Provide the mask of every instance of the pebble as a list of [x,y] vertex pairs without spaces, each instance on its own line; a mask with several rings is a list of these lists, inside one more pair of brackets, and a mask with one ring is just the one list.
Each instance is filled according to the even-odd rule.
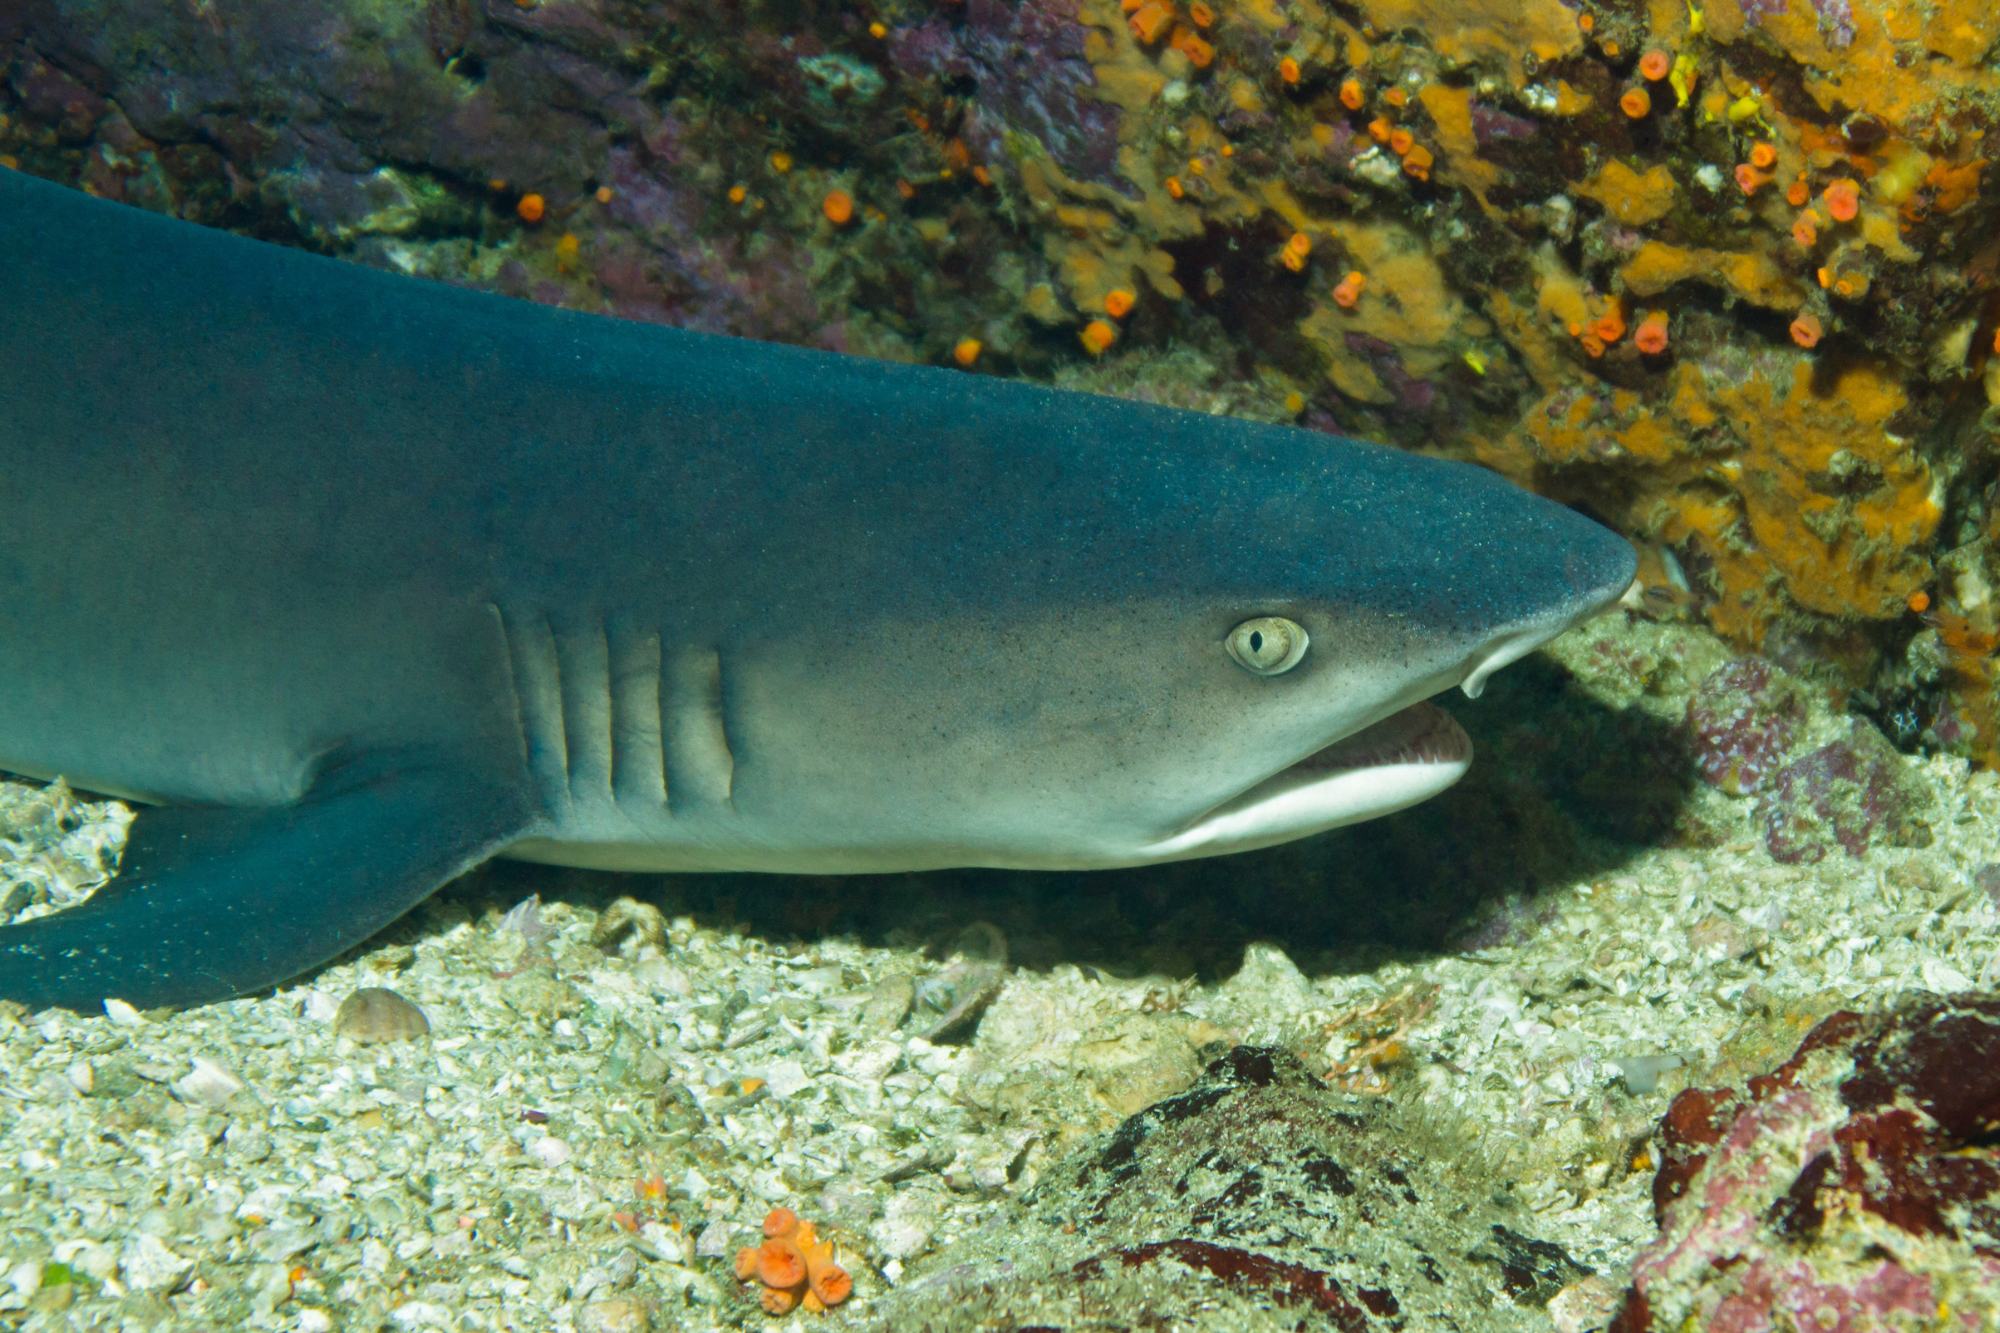
[[334,1019],[335,1034],[364,1044],[382,1042],[419,1040],[430,1035],[430,1024],[420,1007],[392,990],[378,987],[365,987],[355,991],[342,1001]]
[[628,1297],[617,1297],[586,1304],[579,1313],[576,1325],[579,1333],[645,1333],[652,1328],[652,1321],[646,1307],[638,1301]]

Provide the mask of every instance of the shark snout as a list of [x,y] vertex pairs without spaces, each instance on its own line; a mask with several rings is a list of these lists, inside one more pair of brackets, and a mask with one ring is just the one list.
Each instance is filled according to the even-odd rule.
[[1479,698],[1490,675],[1561,633],[1608,610],[1624,596],[1637,572],[1637,556],[1628,540],[1579,515],[1570,515],[1577,528],[1574,544],[1565,552],[1564,570],[1549,579],[1551,601],[1545,611],[1510,624],[1485,638],[1469,656],[1461,687],[1468,698]]

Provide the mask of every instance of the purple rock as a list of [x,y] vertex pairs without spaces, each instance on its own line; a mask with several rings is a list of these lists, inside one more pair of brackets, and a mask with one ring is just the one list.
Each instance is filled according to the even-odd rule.
[[971,78],[975,110],[961,132],[975,156],[990,161],[1005,161],[1004,137],[1009,130],[1035,136],[1070,177],[1130,189],[1116,173],[1118,112],[1090,94],[1096,80],[1083,53],[1083,32],[1073,0],[1026,0],[1016,8],[998,0],[967,0],[962,24],[938,17],[894,35],[890,63],[908,78]]
[[1978,994],[1908,997],[1880,1014],[1835,1013],[1812,1030],[1790,1061],[1738,1088],[1688,1089],[1677,1096],[1660,1125],[1661,1167],[1653,1188],[1660,1236],[1637,1255],[1626,1300],[1611,1332],[1760,1333],[1781,1328],[1818,1328],[1860,1333],[1919,1327],[1985,1328],[2000,1308],[2000,1168],[1985,1145],[2000,1109],[2000,1001]]
[[1817,863],[1835,846],[1859,858],[1879,832],[1899,830],[1908,817],[1915,802],[1900,780],[1901,759],[1877,730],[1856,719],[1847,738],[1827,744],[1777,771],[1760,801],[1758,813],[1765,826],[1767,848],[1774,859],[1786,864]]
[[1411,375],[1392,345],[1362,333],[1350,332],[1344,336],[1350,350],[1369,359],[1382,383],[1396,396],[1397,404],[1408,413],[1419,414],[1429,409],[1436,400],[1436,387]]
[[1474,101],[1470,108],[1472,128],[1476,144],[1483,147],[1497,140],[1522,140],[1534,137],[1540,128],[1537,122]]
[[1852,43],[1855,34],[1849,0],[1814,0],[1814,6],[1822,36],[1829,45],[1837,49],[1843,49]]
[[1780,679],[1768,663],[1747,658],[1730,662],[1705,678],[1688,699],[1687,720],[1698,772],[1705,782],[1733,796],[1757,792],[1783,761],[1805,712],[1795,687]]

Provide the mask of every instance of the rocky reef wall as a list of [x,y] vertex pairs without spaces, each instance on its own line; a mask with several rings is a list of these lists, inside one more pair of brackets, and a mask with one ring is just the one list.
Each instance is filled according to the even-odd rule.
[[1993,679],[2000,371],[2000,194],[1987,185],[1988,140],[2000,110],[2000,17],[1978,0],[1350,0],[853,0],[327,0],[212,0],[169,8],[130,0],[27,0],[0,13],[0,162],[135,204],[446,281],[637,319],[1006,375],[1269,419],[1473,459],[1596,514],[1640,544],[1656,613],[1698,618],[1858,705],[1899,744],[1994,761],[2000,747]]

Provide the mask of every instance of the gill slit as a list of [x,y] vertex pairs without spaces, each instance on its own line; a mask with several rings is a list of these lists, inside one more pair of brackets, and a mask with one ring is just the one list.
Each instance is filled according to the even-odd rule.
[[564,723],[561,672],[552,629],[546,616],[513,617],[495,602],[492,606],[505,646],[521,748],[531,778],[551,807],[548,813],[560,825],[571,813],[568,743]]

